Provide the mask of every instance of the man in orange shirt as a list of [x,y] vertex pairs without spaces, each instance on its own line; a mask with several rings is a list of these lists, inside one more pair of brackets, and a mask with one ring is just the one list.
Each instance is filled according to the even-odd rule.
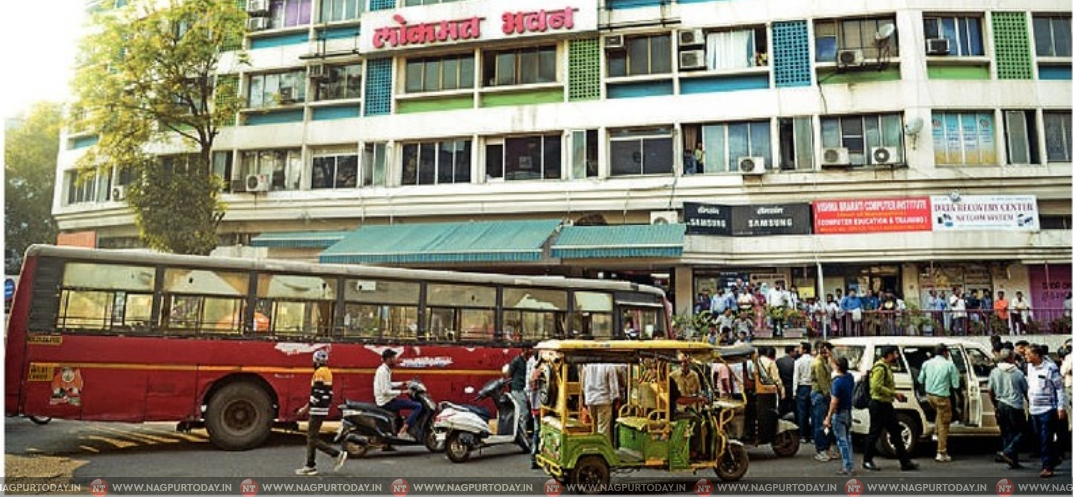
[[1006,299],[1003,291],[998,291],[996,300],[994,301],[993,305],[996,316],[996,318],[1002,322],[1009,324],[1009,301]]

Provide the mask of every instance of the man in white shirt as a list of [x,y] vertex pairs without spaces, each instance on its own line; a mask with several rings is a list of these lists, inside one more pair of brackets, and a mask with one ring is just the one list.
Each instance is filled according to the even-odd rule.
[[1029,306],[1021,291],[1017,291],[1014,299],[1010,302],[1011,330],[1011,334],[1017,334],[1021,335],[1025,334],[1025,325],[1027,322]]
[[615,365],[599,363],[601,364],[587,364],[582,369],[580,378],[583,388],[583,405],[588,408],[590,415],[598,433],[602,434],[611,440],[611,427],[612,405],[619,397],[619,379]]
[[807,342],[802,342],[799,347],[800,355],[794,362],[793,390],[796,394],[797,404],[797,420],[800,440],[804,443],[810,443],[812,436],[812,431],[809,418],[811,410],[811,367],[813,359],[811,352],[811,345]]
[[402,391],[403,382],[391,382],[391,369],[397,362],[397,353],[391,349],[385,349],[382,354],[382,363],[376,371],[374,379],[374,395],[376,403],[379,407],[396,412],[411,410],[397,436],[399,438],[412,440],[413,438],[408,432],[422,413],[423,407],[419,402],[399,397]]

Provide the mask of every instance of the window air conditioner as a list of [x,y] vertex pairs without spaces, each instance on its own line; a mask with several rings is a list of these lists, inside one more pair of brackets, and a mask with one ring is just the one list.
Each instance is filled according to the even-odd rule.
[[850,165],[849,151],[848,148],[841,147],[822,148],[822,166],[846,166]]
[[858,49],[854,50],[839,50],[837,53],[837,61],[839,66],[844,67],[857,67],[863,65],[865,62],[863,50]]
[[124,201],[127,196],[127,187],[123,185],[117,185],[112,188],[111,195],[111,201]]
[[688,29],[686,30],[679,30],[678,33],[679,47],[697,46],[701,46],[705,44],[705,39],[703,29]]
[[756,156],[738,157],[738,168],[741,173],[745,175],[761,175],[765,173],[765,161],[764,157]]
[[926,55],[947,55],[950,51],[950,40],[945,38],[926,39]]
[[316,81],[325,80],[329,79],[330,72],[328,67],[323,64],[315,64],[309,66],[309,73],[310,79]]
[[245,191],[250,192],[267,192],[271,191],[271,177],[266,174],[250,174],[246,176],[245,185]]
[[679,53],[679,70],[688,70],[703,69],[706,67],[705,54],[705,50],[687,50]]
[[898,148],[894,147],[871,147],[870,154],[872,163],[876,165],[891,165],[901,163],[901,158]]
[[289,87],[284,87],[279,89],[277,96],[279,103],[284,105],[288,104],[292,104],[296,102],[296,100],[294,97],[294,93],[293,88]]
[[269,28],[269,18],[251,18],[247,20],[247,31],[258,31],[265,30]]
[[623,35],[613,35],[611,36],[606,36],[603,38],[604,42],[604,50],[621,50],[625,49],[625,44]]
[[655,211],[650,213],[650,224],[656,225],[657,224],[678,224],[678,215],[677,211]]
[[267,15],[269,12],[269,0],[247,0],[246,7],[246,11],[249,15],[254,16]]

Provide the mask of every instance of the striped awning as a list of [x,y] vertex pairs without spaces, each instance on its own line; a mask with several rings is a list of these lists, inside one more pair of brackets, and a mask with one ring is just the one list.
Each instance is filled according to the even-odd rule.
[[254,247],[283,248],[317,248],[322,249],[330,247],[344,238],[350,232],[344,231],[312,231],[310,232],[297,232],[263,233],[251,239],[250,245]]
[[656,224],[652,225],[578,226],[564,227],[552,247],[551,254],[553,258],[570,259],[620,258],[642,257],[647,258],[673,258],[682,256],[686,229],[685,224]]
[[471,263],[476,262],[529,262],[542,260],[544,245],[560,224],[560,220],[521,220],[517,221],[495,221],[386,225],[365,226],[348,234],[345,238],[320,254],[321,263],[367,264]]

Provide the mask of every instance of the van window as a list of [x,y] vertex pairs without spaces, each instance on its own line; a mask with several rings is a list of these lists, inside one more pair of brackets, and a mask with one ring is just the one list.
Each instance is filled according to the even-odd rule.
[[865,351],[865,347],[856,345],[835,345],[833,352],[836,358],[843,357],[847,359],[850,371],[859,370],[861,360]]
[[994,363],[991,356],[980,349],[970,347],[966,347],[966,352],[968,356],[969,362],[978,380],[986,381],[989,376],[991,371],[994,367]]
[[[905,366],[907,351],[914,349],[906,348],[901,351],[899,358],[895,363],[891,365],[891,368],[894,373],[905,373],[906,370]],[[882,360],[880,353],[883,347],[881,346],[875,346],[874,351],[873,366]]]

